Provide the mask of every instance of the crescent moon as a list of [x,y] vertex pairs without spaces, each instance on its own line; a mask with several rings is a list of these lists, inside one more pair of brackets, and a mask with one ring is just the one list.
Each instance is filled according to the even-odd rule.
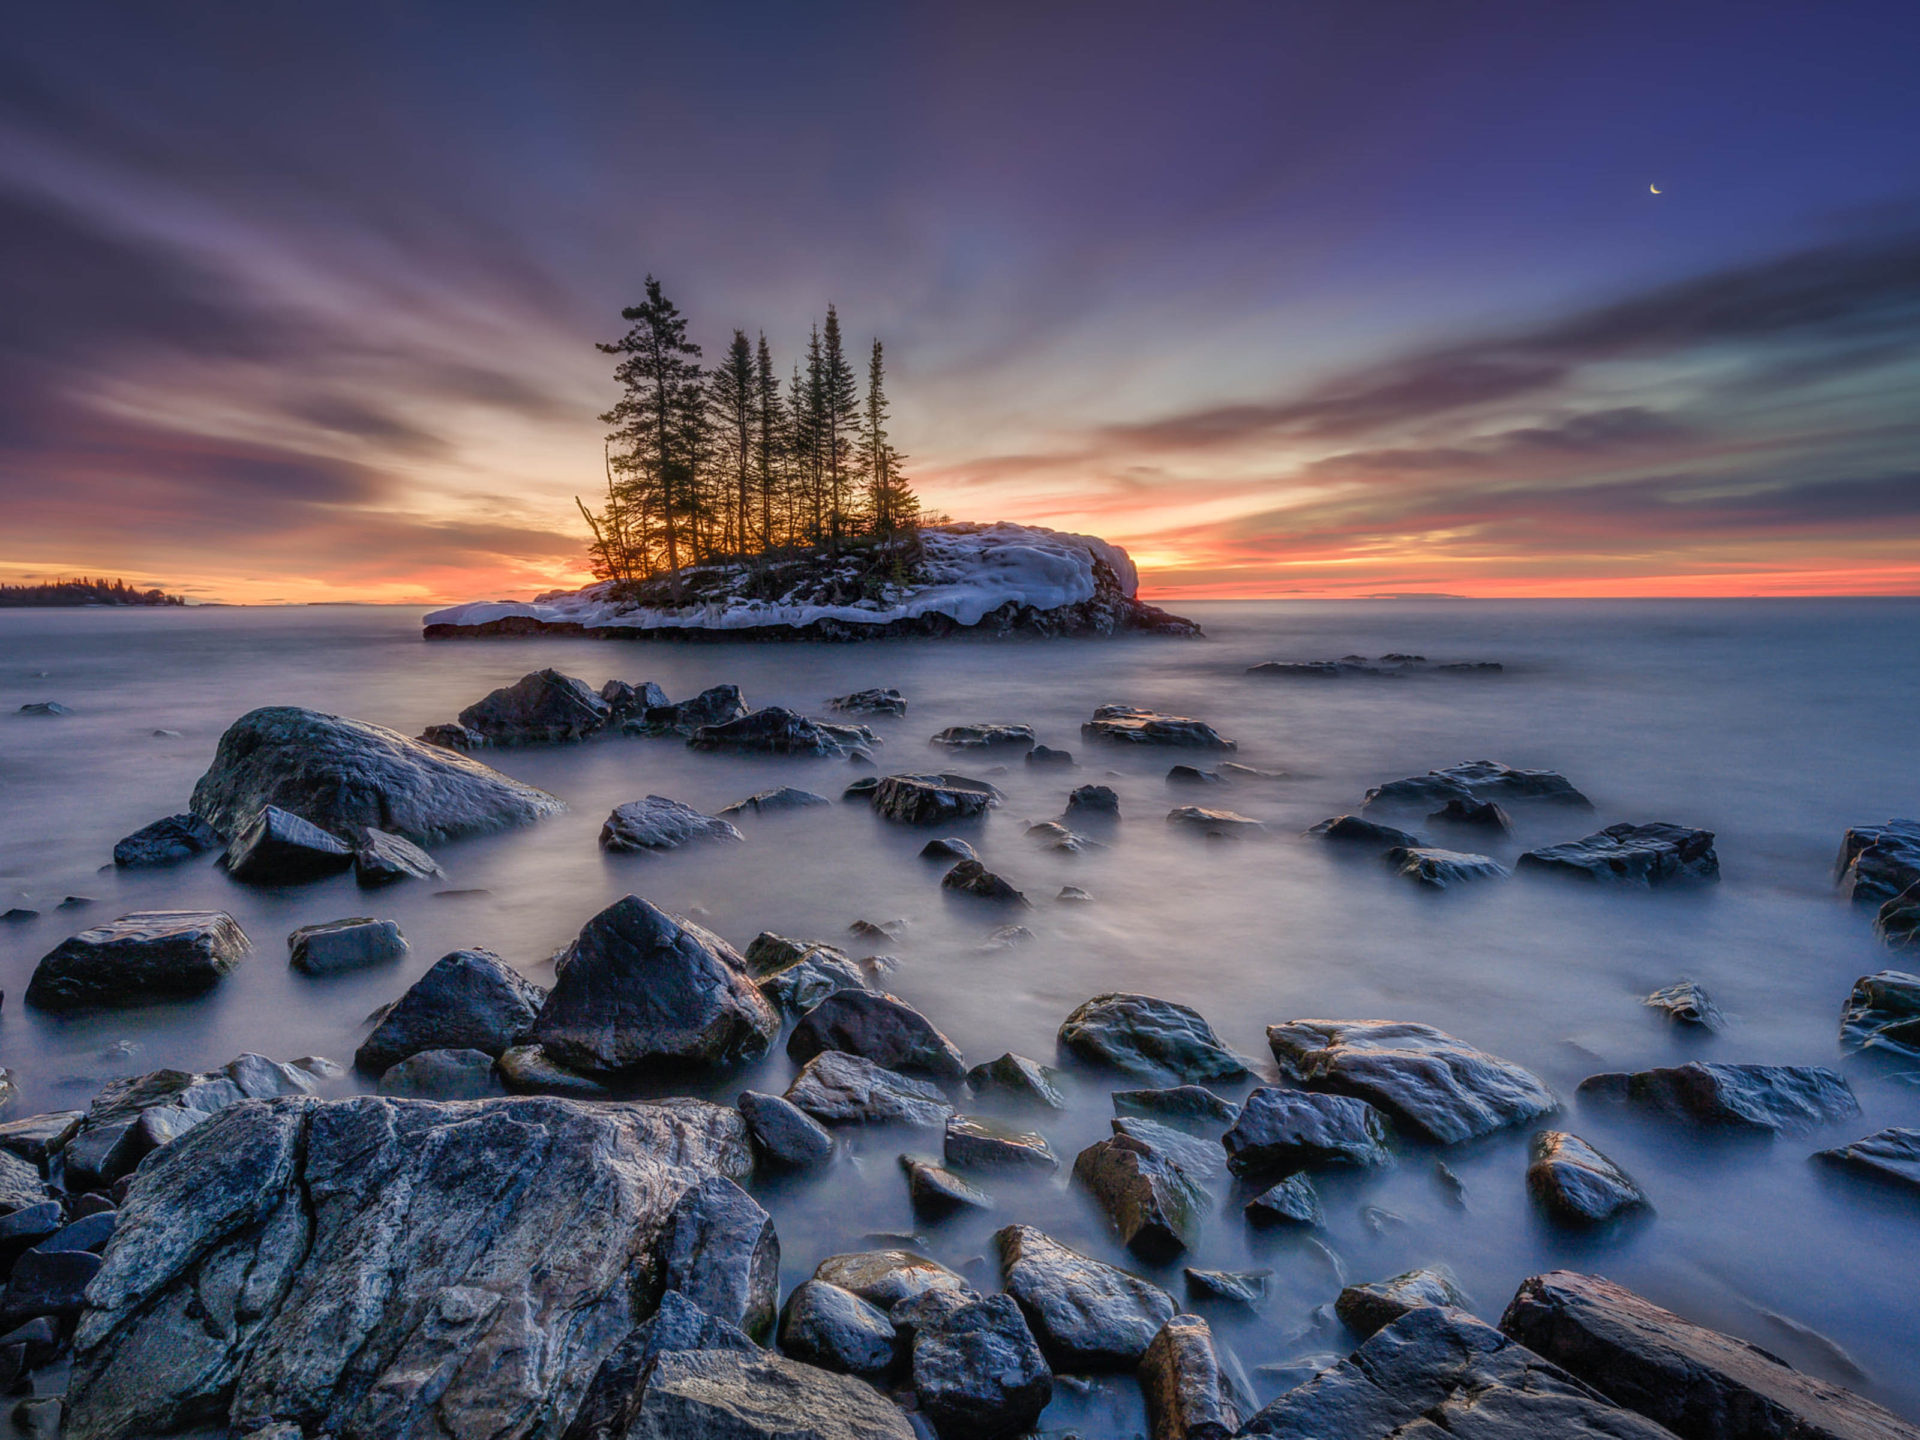
[[1649,188],[1651,194],[1658,195],[1663,193],[1657,185],[1650,185]]

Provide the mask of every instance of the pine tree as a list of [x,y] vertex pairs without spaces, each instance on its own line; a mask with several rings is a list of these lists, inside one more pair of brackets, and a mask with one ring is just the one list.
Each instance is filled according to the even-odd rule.
[[828,495],[830,548],[837,550],[844,535],[851,530],[850,484],[853,453],[853,432],[857,422],[858,393],[853,371],[845,356],[836,309],[829,303],[826,314],[821,372],[822,395],[821,436],[824,477]]
[[624,476],[623,500],[640,511],[642,522],[657,517],[661,527],[666,568],[677,577],[690,536],[687,526],[697,515],[698,427],[688,425],[689,414],[700,409],[700,348],[686,339],[686,320],[662,293],[660,283],[650,274],[645,280],[645,303],[621,311],[631,329],[618,341],[597,347],[605,353],[623,356],[614,373],[624,393],[602,420],[613,428],[608,438],[621,448],[614,467]]
[[809,338],[804,385],[795,405],[795,446],[800,485],[811,517],[808,537],[811,544],[820,544],[827,537],[827,495],[829,448],[829,388],[820,331],[816,325]]
[[751,492],[756,469],[755,435],[757,375],[755,355],[743,330],[736,329],[725,357],[711,376],[710,399],[722,471],[728,480],[725,545],[730,554],[745,555],[750,548]]
[[755,361],[755,462],[760,518],[759,549],[770,549],[775,545],[774,512],[785,426],[778,379],[774,374],[772,356],[765,335],[760,332]]

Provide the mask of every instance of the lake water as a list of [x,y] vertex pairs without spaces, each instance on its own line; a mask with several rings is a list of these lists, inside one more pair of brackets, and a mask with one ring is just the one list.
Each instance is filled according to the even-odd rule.
[[[1192,1004],[1268,1076],[1264,1026],[1289,1019],[1374,1017],[1429,1022],[1533,1070],[1566,1102],[1560,1120],[1623,1165],[1652,1196],[1654,1216],[1596,1239],[1553,1230],[1531,1209],[1522,1180],[1529,1126],[1443,1153],[1466,1187],[1458,1205],[1419,1146],[1388,1172],[1325,1179],[1326,1228],[1315,1238],[1249,1233],[1225,1177],[1192,1265],[1275,1272],[1258,1313],[1206,1312],[1247,1368],[1350,1346],[1337,1331],[1309,1327],[1340,1286],[1443,1260],[1491,1321],[1526,1275],[1557,1266],[1596,1271],[1907,1413],[1920,1416],[1920,1204],[1811,1165],[1809,1152],[1890,1125],[1920,1125],[1920,1090],[1894,1066],[1838,1058],[1837,1014],[1855,977],[1902,962],[1832,890],[1831,863],[1844,827],[1920,812],[1920,602],[1782,602],[1280,603],[1191,606],[1209,641],[1009,642],[901,641],[839,646],[625,644],[559,639],[425,644],[415,610],[359,608],[0,612],[0,904],[39,908],[39,919],[0,927],[0,1057],[25,1090],[15,1114],[82,1106],[107,1078],[165,1066],[211,1068],[241,1051],[350,1060],[370,1013],[451,948],[487,946],[545,984],[551,956],[595,911],[628,891],[701,921],[742,947],[762,929],[870,952],[846,934],[851,921],[905,919],[888,987],[929,1015],[975,1063],[1010,1049],[1052,1063],[1060,1020],[1095,992],[1132,989]],[[939,867],[916,857],[926,837],[847,804],[742,820],[749,842],[648,857],[602,855],[595,835],[612,805],[657,792],[708,810],[779,783],[836,796],[860,771],[840,761],[703,756],[673,742],[622,739],[484,754],[489,762],[568,801],[564,818],[438,849],[448,880],[362,894],[348,877],[282,891],[243,888],[206,862],[160,871],[102,871],[117,838],[184,805],[226,724],[259,704],[304,704],[414,732],[544,665],[587,679],[657,680],[675,700],[717,682],[739,683],[748,700],[824,714],[827,697],[870,685],[897,685],[912,702],[905,719],[880,719],[882,770],[955,769],[993,779],[1008,801],[966,833],[989,864],[1034,897],[1028,944],[984,949],[1003,914],[938,889]],[[1617,892],[1528,877],[1435,895],[1296,836],[1311,823],[1356,808],[1367,786],[1475,757],[1560,770],[1596,801],[1597,814],[1516,808],[1517,836],[1496,857],[1621,821],[1669,820],[1716,831],[1723,882],[1686,893]],[[1055,1180],[993,1179],[996,1214],[917,1225],[895,1156],[935,1142],[860,1134],[827,1174],[762,1190],[782,1237],[786,1286],[871,1232],[918,1232],[933,1256],[959,1267],[999,1224],[1022,1220],[1135,1270],[1090,1203],[1064,1181],[1073,1154],[1107,1132],[1108,1090],[1140,1083],[1074,1072],[1074,1109],[1040,1123],[1065,1164]],[[38,957],[85,924],[137,909],[227,908],[253,936],[256,952],[204,1001],[57,1020],[18,1003]],[[1697,1059],[1841,1066],[1865,1117],[1813,1136],[1731,1145],[1580,1105],[1572,1092],[1586,1074]],[[1239,741],[1238,761],[1291,775],[1194,793],[1165,783],[1179,752],[1091,746],[1078,731],[1093,706],[1114,700],[1198,716]],[[399,920],[413,953],[393,969],[313,981],[287,969],[283,936],[298,925],[366,912]],[[1502,676],[1284,682],[1243,674],[1252,662],[1398,651],[1505,663]],[[1088,781],[1113,785],[1125,814],[1109,848],[1075,856],[1038,853],[1022,833]],[[948,723],[1021,721],[1080,761],[1073,771],[950,757],[926,742]],[[1142,1427],[1130,1380],[1060,1388],[1046,1425],[1125,1434]],[[1730,1022],[1717,1037],[1681,1033],[1641,997],[1684,976],[1708,986]],[[1269,822],[1270,843],[1209,843],[1163,823],[1169,806],[1198,800]],[[793,1069],[779,1047],[761,1068],[694,1091],[782,1090]],[[16,716],[19,705],[52,698],[74,710],[61,719]],[[1091,891],[1092,904],[1054,902],[1066,883]],[[1182,1298],[1179,1267],[1152,1273]],[[1254,1374],[1263,1402],[1285,1384]]]

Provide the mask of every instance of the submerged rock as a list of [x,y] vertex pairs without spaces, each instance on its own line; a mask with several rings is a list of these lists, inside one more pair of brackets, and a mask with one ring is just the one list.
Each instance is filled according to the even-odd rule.
[[1442,890],[1480,880],[1510,878],[1507,868],[1487,856],[1431,847],[1395,848],[1387,852],[1386,860],[1394,867],[1396,874],[1431,889]]
[[803,1015],[831,995],[843,991],[870,991],[879,968],[876,960],[857,962],[836,947],[818,943],[804,944],[764,932],[749,946],[745,959],[756,984],[767,1000],[786,1015]]
[[1208,724],[1186,717],[1174,716],[1120,704],[1107,704],[1096,708],[1090,721],[1082,725],[1082,733],[1088,737],[1129,743],[1232,751],[1237,749],[1235,742],[1223,738]]
[[1320,822],[1304,833],[1332,842],[1375,850],[1383,853],[1400,848],[1412,850],[1422,848],[1426,842],[1414,834],[1355,815],[1343,815]]
[[841,1287],[812,1278],[793,1288],[781,1312],[778,1335],[779,1348],[798,1361],[840,1373],[856,1375],[877,1381],[893,1369],[898,1357],[896,1330],[885,1312]]
[[1217,1137],[1239,1118],[1242,1107],[1220,1097],[1202,1086],[1186,1084],[1169,1087],[1115,1091],[1109,1097],[1116,1114],[1139,1116],[1209,1137]]
[[1141,1358],[1139,1376],[1153,1435],[1160,1440],[1227,1440],[1238,1432],[1243,1417],[1233,1391],[1233,1387],[1207,1322],[1199,1316],[1179,1313],[1168,1320]]
[[720,815],[740,814],[751,812],[757,814],[806,808],[832,804],[826,797],[798,788],[785,786],[760,792],[722,808]]
[[1174,785],[1201,786],[1225,784],[1223,776],[1219,772],[1206,770],[1188,764],[1176,764],[1169,769],[1166,777],[1167,783]]
[[746,1090],[738,1097],[737,1106],[747,1123],[757,1155],[775,1169],[801,1170],[814,1168],[831,1160],[834,1144],[831,1133],[805,1112],[783,1097]]
[[1317,1226],[1324,1221],[1317,1193],[1304,1172],[1290,1176],[1247,1202],[1242,1210],[1249,1222],[1259,1227],[1283,1225]]
[[943,773],[923,775],[891,775],[881,778],[871,792],[873,808],[882,818],[903,824],[931,826],[979,815],[1001,802],[1001,794],[989,784],[957,775]]
[[932,736],[929,743],[951,749],[978,750],[1001,748],[1031,749],[1035,743],[1033,727],[1023,724],[977,723],[948,727]]
[[1093,784],[1078,787],[1070,792],[1066,806],[1066,813],[1070,818],[1077,813],[1083,816],[1099,818],[1118,819],[1120,812],[1117,794],[1111,787]]
[[1511,819],[1499,804],[1491,800],[1475,801],[1456,797],[1449,800],[1438,810],[1427,816],[1428,823],[1484,831],[1500,835],[1510,834],[1512,827]]
[[1881,905],[1920,884],[1920,819],[1895,819],[1878,826],[1852,828],[1845,832],[1835,868],[1835,878],[1844,896],[1858,903]]
[[368,917],[354,917],[300,927],[288,936],[290,967],[311,975],[333,974],[395,961],[409,953],[409,947],[396,922]]
[[1103,843],[1073,831],[1060,823],[1052,821],[1044,821],[1029,826],[1025,832],[1026,838],[1041,848],[1059,853],[1074,854],[1093,849],[1105,848]]
[[900,1160],[907,1177],[910,1201],[916,1214],[937,1220],[962,1209],[989,1211],[993,1208],[992,1198],[957,1174],[932,1160],[903,1154]]
[[767,707],[724,723],[697,727],[688,738],[688,745],[696,751],[773,754],[844,758],[856,747],[876,743],[872,732],[862,727],[839,726],[818,721],[781,707]]
[[1894,970],[1884,970],[1856,980],[1841,1014],[1840,1042],[1843,1053],[1874,1050],[1906,1058],[1920,1058],[1920,975]]
[[1341,1323],[1363,1341],[1417,1307],[1430,1306],[1470,1307],[1471,1302],[1461,1290],[1451,1270],[1442,1264],[1405,1272],[1382,1281],[1343,1287],[1334,1306]]
[[1658,822],[1644,825],[1616,824],[1578,841],[1527,851],[1516,861],[1519,869],[1548,871],[1590,881],[1604,881],[1649,887],[1680,883],[1718,881],[1719,871],[1713,832]]
[[1650,1207],[1646,1196],[1625,1172],[1583,1140],[1567,1132],[1550,1130],[1534,1135],[1526,1178],[1528,1189],[1535,1201],[1554,1219],[1575,1225],[1590,1225],[1605,1222],[1625,1212]]
[[908,702],[900,690],[889,688],[869,688],[829,699],[829,706],[834,710],[851,713],[876,713],[902,716],[906,713]]
[[303,883],[341,872],[352,866],[353,847],[293,813],[268,804],[255,814],[229,843],[219,862],[235,879],[249,884],[272,885]]
[[207,823],[198,816],[189,812],[155,821],[117,842],[113,851],[113,863],[119,868],[145,868],[173,865],[207,852],[219,846],[220,838]]
[[999,875],[989,870],[978,860],[962,860],[954,865],[941,879],[942,889],[971,895],[986,900],[1029,908],[1031,903],[1024,894]]
[[689,736],[700,727],[722,725],[748,715],[748,708],[737,685],[724,684],[712,687],[685,701],[646,707],[640,716],[626,721],[622,728],[628,734]]
[[1705,988],[1693,981],[1683,981],[1653,992],[1644,999],[1644,1005],[1661,1010],[1677,1023],[1712,1031],[1723,1028],[1724,1020]]
[[1110,993],[1096,996],[1076,1008],[1063,1023],[1058,1037],[1061,1045],[1085,1061],[1152,1080],[1178,1082],[1236,1079],[1247,1073],[1245,1062],[1226,1047],[1203,1017],[1190,1006],[1137,994]]
[[648,795],[642,800],[616,807],[604,823],[598,840],[602,850],[619,853],[671,850],[697,839],[744,842],[743,833],[730,822],[704,814],[680,802],[658,795]]
[[362,887],[373,888],[412,878],[422,879],[440,877],[444,872],[430,854],[403,837],[369,826],[364,831],[353,860],[356,880]]
[[1121,1242],[1151,1264],[1169,1261],[1194,1243],[1208,1203],[1206,1192],[1169,1156],[1132,1136],[1116,1135],[1087,1147],[1076,1158],[1071,1178],[1105,1209]]
[[1891,1180],[1920,1190],[1920,1129],[1891,1127],[1843,1146],[1817,1152],[1816,1159],[1883,1180]]
[[952,836],[927,841],[919,853],[921,858],[946,861],[978,860],[977,854],[971,845],[964,840]]
[[1058,1168],[1058,1160],[1041,1134],[1005,1125],[986,1117],[955,1114],[946,1119],[944,1153],[948,1164],[964,1169],[1032,1169],[1052,1172]]
[[1189,1299],[1196,1301],[1225,1301],[1254,1310],[1266,1297],[1272,1270],[1234,1271],[1187,1268],[1183,1271]]
[[1025,763],[1032,766],[1072,767],[1075,763],[1072,753],[1068,750],[1037,744],[1025,755]]
[[912,1345],[910,1376],[919,1409],[945,1440],[1019,1434],[1035,1423],[1052,1396],[1053,1376],[1017,1304],[1009,1295],[984,1296],[956,1308],[916,1332]]
[[1194,806],[1181,806],[1170,810],[1166,818],[1169,824],[1213,838],[1239,839],[1263,837],[1269,833],[1264,823],[1225,809]]
[[1386,1146],[1388,1131],[1384,1116],[1363,1098],[1262,1086],[1248,1096],[1235,1123],[1221,1139],[1230,1169],[1237,1175],[1283,1176],[1327,1164],[1373,1167],[1391,1165],[1392,1157]]
[[1075,1372],[1133,1368],[1163,1325],[1177,1310],[1172,1298],[1156,1284],[1079,1253],[1031,1226],[1013,1225],[998,1231],[992,1239],[1002,1267],[1002,1285],[1020,1306],[1042,1349],[1057,1368]]
[[1899,949],[1912,948],[1920,944],[1920,881],[1912,887],[1884,903],[1876,914],[1875,931],[1889,947]]
[[1066,1098],[1059,1087],[1063,1077],[1052,1068],[1008,1051],[995,1060],[977,1065],[968,1071],[966,1077],[969,1086],[976,1095],[1001,1095],[1016,1101],[1058,1110],[1067,1108]]
[[249,951],[251,942],[233,917],[223,912],[189,911],[137,912],[88,929],[64,941],[40,960],[26,991],[26,1003],[44,1010],[61,1011],[144,1003],[195,996],[209,991]]
[[1773,1134],[1806,1130],[1861,1113],[1850,1087],[1842,1077],[1826,1067],[1745,1065],[1693,1062],[1675,1067],[1592,1075],[1579,1083],[1578,1092],[1583,1098],[1625,1104],[1654,1114],[1708,1128],[1740,1132]]
[[787,1055],[800,1064],[825,1051],[845,1051],[892,1070],[923,1072],[944,1080],[957,1081],[966,1073],[961,1053],[923,1014],[892,995],[848,988],[829,995],[804,1013],[788,1039]]
[[1194,1180],[1210,1180],[1222,1171],[1226,1158],[1217,1138],[1202,1138],[1154,1119],[1139,1116],[1119,1115],[1109,1121],[1112,1134],[1130,1136],[1174,1161]]
[[1472,803],[1490,800],[1506,804],[1527,801],[1590,809],[1592,803],[1562,775],[1552,771],[1519,769],[1491,761],[1481,760],[1462,763],[1372,788],[1366,794],[1364,808],[1442,805],[1456,799]]
[[610,702],[583,681],[550,668],[530,673],[511,686],[499,688],[460,712],[458,724],[485,744],[504,747],[580,740],[605,728],[614,712]]
[[50,717],[64,717],[74,713],[70,707],[59,701],[42,701],[38,702],[28,702],[21,705],[16,713],[23,716]]
[[859,1056],[832,1050],[824,1051],[809,1060],[784,1094],[786,1099],[816,1119],[831,1124],[899,1124],[923,1128],[942,1127],[953,1107],[935,1084],[893,1072]]
[[402,1059],[428,1049],[473,1049],[497,1057],[516,1043],[533,1022],[547,994],[496,955],[486,950],[461,950],[443,956],[397,1000],[380,1012],[375,1028],[355,1054],[355,1068],[376,1078]]

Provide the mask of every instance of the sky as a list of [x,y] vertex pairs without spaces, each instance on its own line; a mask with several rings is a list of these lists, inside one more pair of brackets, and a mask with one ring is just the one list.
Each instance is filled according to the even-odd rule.
[[831,301],[858,351],[885,341],[897,440],[928,508],[964,520],[1013,520],[1105,535],[1135,555],[1151,598],[1259,597],[1916,594],[1920,579],[1920,23],[1902,3],[1343,3],[852,6],[92,4],[15,8],[0,46],[0,581],[104,572],[207,600],[424,602],[530,595],[588,579],[575,496],[600,488],[609,340],[653,273],[715,356],[736,327],[767,333],[784,374]]

